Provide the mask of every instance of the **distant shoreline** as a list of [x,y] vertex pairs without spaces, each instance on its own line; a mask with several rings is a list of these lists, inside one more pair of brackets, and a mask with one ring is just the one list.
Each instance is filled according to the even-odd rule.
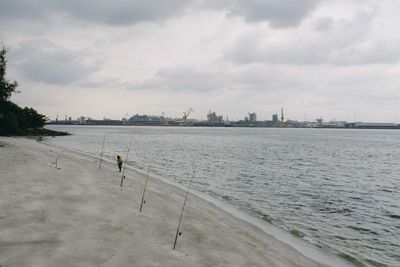
[[385,125],[379,126],[373,125],[369,125],[366,123],[359,125],[355,125],[347,127],[334,127],[330,126],[314,127],[302,127],[294,126],[290,125],[282,127],[278,126],[269,126],[247,125],[240,125],[218,124],[195,124],[189,125],[191,124],[186,125],[172,124],[168,125],[160,124],[147,124],[143,123],[133,124],[127,124],[117,123],[113,124],[107,123],[90,122],[81,124],[77,123],[51,122],[44,125],[67,126],[142,126],[149,127],[153,126],[160,127],[203,127],[234,128],[283,128],[294,129],[292,128],[299,129],[366,129],[389,130],[400,130],[400,124]]

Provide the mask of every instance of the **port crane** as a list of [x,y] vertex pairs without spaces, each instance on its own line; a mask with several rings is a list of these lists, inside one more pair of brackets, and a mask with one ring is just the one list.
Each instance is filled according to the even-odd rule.
[[130,114],[126,113],[125,114],[122,120],[124,126],[125,124],[126,126],[127,122],[129,115]]
[[183,118],[182,116],[183,121],[183,125],[186,125],[188,116],[189,116],[192,111],[195,111],[191,108],[190,108],[184,112],[183,113]]
[[281,108],[281,116],[280,127],[285,127],[284,120],[284,115],[283,108]]

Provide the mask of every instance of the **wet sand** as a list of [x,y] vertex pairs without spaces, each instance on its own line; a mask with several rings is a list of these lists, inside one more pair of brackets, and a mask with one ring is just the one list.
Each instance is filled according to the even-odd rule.
[[[216,205],[189,192],[181,229],[183,234],[179,237],[176,250],[172,249],[177,226],[185,194],[184,190],[156,178],[151,178],[148,183],[143,210],[139,212],[145,176],[131,169],[127,169],[123,187],[119,187],[121,176],[114,163],[103,162],[101,170],[98,166],[98,160],[91,157],[49,146],[32,139],[0,137],[0,266],[7,266],[311,266],[348,266],[342,260],[305,245],[302,252],[302,242],[283,242],[257,225],[245,221],[220,208]],[[54,163],[58,156],[57,169]]]

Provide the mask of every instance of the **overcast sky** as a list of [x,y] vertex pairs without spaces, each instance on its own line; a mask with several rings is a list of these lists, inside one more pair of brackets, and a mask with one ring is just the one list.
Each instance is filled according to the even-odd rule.
[[160,115],[164,112],[169,117],[179,117],[190,107],[196,111],[189,117],[204,119],[209,110],[232,120],[241,119],[250,112],[255,112],[260,120],[268,120],[283,107],[287,119],[314,120],[320,117],[327,121],[336,120],[380,122],[400,122],[400,0],[122,0],[0,0],[0,42],[8,48],[8,78],[19,82],[21,92],[12,98],[17,104],[33,107],[54,120],[58,111],[61,119],[65,116],[121,119],[127,113]]

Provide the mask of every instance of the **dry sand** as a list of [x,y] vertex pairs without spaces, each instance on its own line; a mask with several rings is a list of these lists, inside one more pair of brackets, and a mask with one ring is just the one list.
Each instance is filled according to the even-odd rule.
[[[0,267],[11,266],[328,266],[346,266],[345,261],[323,253],[299,241],[294,246],[284,243],[256,226],[240,219],[213,204],[190,193],[183,218],[182,227],[183,234],[179,237],[176,250],[172,249],[175,234],[185,192],[181,189],[155,178],[149,180],[143,212],[139,214],[139,209],[145,176],[127,168],[123,189],[120,185],[120,173],[117,172],[115,164],[103,163],[102,169],[98,169],[98,160],[91,157],[49,146],[38,142],[32,139],[0,137]],[[54,162],[59,155],[57,169]]]

